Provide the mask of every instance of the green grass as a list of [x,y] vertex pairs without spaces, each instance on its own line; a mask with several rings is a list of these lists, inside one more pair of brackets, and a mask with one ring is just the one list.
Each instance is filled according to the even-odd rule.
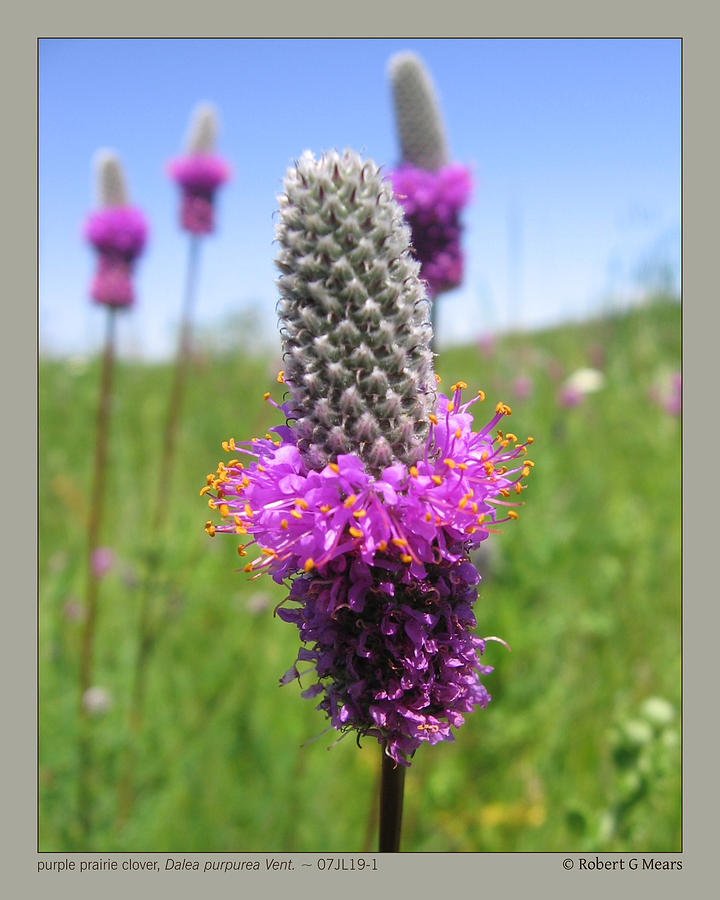
[[[90,484],[99,365],[43,360],[40,365],[40,848],[44,850],[269,851],[354,851],[364,849],[379,757],[378,744],[348,737],[328,751],[332,732],[301,748],[328,724],[294,684],[280,688],[277,680],[296,657],[297,630],[271,614],[285,592],[268,579],[250,583],[238,570],[237,542],[223,535],[208,540],[202,525],[210,516],[198,489],[222,456],[220,440],[262,434],[277,420],[262,396],[267,389],[280,397],[265,360],[229,355],[195,360],[186,398],[175,476],[167,498],[168,526],[163,536],[150,535],[148,522],[158,478],[162,478],[162,427],[171,367],[121,363],[117,368],[103,543],[114,547],[118,561],[101,588],[95,682],[110,691],[114,705],[91,723],[95,748],[94,825],[90,837],[80,837],[76,826],[78,669],[81,623],[67,615],[67,603],[83,600],[86,506]],[[680,705],[680,422],[647,399],[653,384],[680,366],[680,308],[676,302],[660,300],[627,314],[502,340],[490,356],[472,346],[444,351],[437,363],[445,387],[459,378],[486,391],[487,401],[474,407],[477,422],[500,400],[511,403],[513,432],[534,435],[535,467],[518,521],[491,538],[476,613],[480,635],[502,635],[513,651],[489,643],[484,661],[497,668],[485,680],[494,702],[470,715],[452,743],[420,748],[407,777],[402,848],[416,851],[599,850],[668,851],[680,849],[679,709]],[[143,565],[150,545],[161,542],[162,554],[152,598],[163,626],[148,668],[145,725],[135,743],[137,798],[129,820],[117,822],[117,786],[131,741],[127,721]],[[621,804],[634,771],[614,753],[613,733],[651,696],[664,697],[676,710],[672,726],[653,740],[658,764],[636,763],[645,786],[610,829],[606,813]],[[558,373],[588,365],[602,352],[606,387],[572,410],[557,405]],[[533,378],[533,391],[525,401],[513,397],[513,378],[521,372]]]

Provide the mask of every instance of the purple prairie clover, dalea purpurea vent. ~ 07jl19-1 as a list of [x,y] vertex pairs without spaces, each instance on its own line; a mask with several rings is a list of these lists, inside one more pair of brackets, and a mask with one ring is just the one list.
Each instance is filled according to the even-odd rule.
[[514,519],[533,462],[526,457],[530,442],[496,428],[511,409],[499,402],[488,424],[474,432],[471,406],[485,398],[481,392],[464,402],[464,382],[451,386],[449,397],[438,393],[429,345],[428,301],[409,247],[410,235],[392,191],[373,162],[348,151],[327,153],[317,160],[308,152],[287,172],[277,228],[281,331],[286,369],[277,376],[288,392],[283,404],[274,404],[287,420],[260,439],[222,442],[231,457],[208,476],[201,492],[221,519],[206,524],[206,532],[243,535],[239,556],[256,555],[243,568],[254,578],[266,571],[278,582],[290,581],[289,606],[279,608],[279,617],[298,626],[303,647],[281,682],[316,677],[303,696],[322,696],[319,705],[336,729],[374,737],[395,762],[407,766],[418,745],[448,739],[475,705],[484,707],[490,698],[479,678],[491,670],[478,662],[486,641],[471,634],[479,575],[467,556],[498,524]]
[[84,228],[85,237],[96,249],[98,256],[97,268],[91,284],[90,295],[96,302],[115,307],[130,307],[135,299],[132,276],[135,262],[144,249],[148,233],[147,223],[140,209],[130,206],[123,172],[118,158],[108,150],[97,155],[96,164],[98,187],[98,208],[89,215]]
[[201,104],[194,111],[186,144],[186,154],[171,161],[168,165],[169,176],[180,186],[182,194],[180,220],[182,228],[192,234],[199,235],[211,233],[214,229],[214,205],[216,190],[229,179],[231,173],[229,164],[214,152],[217,135],[217,116],[213,107],[207,104]]
[[444,127],[433,84],[420,58],[408,51],[391,57],[389,68],[402,163],[387,175],[393,186],[394,193],[402,205],[412,233],[413,252],[422,265],[421,277],[426,281],[431,298],[462,283],[464,262],[461,244],[462,227],[459,216],[473,193],[471,171],[461,163],[450,163]]

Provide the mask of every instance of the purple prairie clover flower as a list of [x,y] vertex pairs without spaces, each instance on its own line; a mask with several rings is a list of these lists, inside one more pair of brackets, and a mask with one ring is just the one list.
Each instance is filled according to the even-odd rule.
[[469,631],[476,625],[472,609],[479,577],[475,567],[467,561],[431,566],[425,579],[414,580],[391,593],[386,572],[380,567],[358,573],[345,566],[331,565],[326,576],[307,575],[294,579],[288,600],[300,605],[277,610],[280,618],[297,626],[303,643],[296,662],[285,674],[280,682],[315,680],[302,691],[305,698],[323,695],[317,708],[326,712],[337,731],[356,730],[359,736],[375,737],[394,761],[404,766],[420,744],[454,739],[450,727],[459,727],[475,706],[485,707],[491,698],[479,677],[493,671],[479,662],[486,643]]
[[411,229],[414,252],[421,265],[421,276],[427,283],[431,298],[459,285],[463,280],[464,260],[461,245],[462,228],[459,215],[469,201],[472,191],[472,178],[469,168],[459,164],[451,164],[434,171],[420,169],[409,163],[405,163],[389,172],[387,177],[391,182],[395,193],[405,210],[406,219]]
[[460,213],[469,201],[472,190],[472,177],[468,166],[450,162],[444,126],[434,85],[421,59],[411,52],[401,52],[392,57],[389,66],[401,158],[401,163],[387,174],[395,195],[404,208],[406,219],[411,229],[414,254],[421,264],[421,277],[426,281],[430,298],[459,285],[463,276],[463,256],[460,242],[461,232]]
[[123,169],[117,156],[111,151],[100,151],[95,162],[97,177],[99,209],[90,214],[85,224],[84,234],[89,243],[93,245],[98,255],[98,266],[91,285],[90,294],[95,301],[113,307],[129,307],[135,301],[132,277],[135,262],[144,249],[148,233],[148,227],[145,218],[140,210],[130,205]]
[[281,440],[223,441],[226,451],[257,458],[247,466],[238,458],[219,464],[216,474],[209,474],[201,493],[209,495],[209,506],[220,511],[222,524],[207,523],[206,531],[248,534],[252,540],[241,548],[241,556],[251,544],[257,544],[261,555],[244,567],[247,572],[268,571],[277,582],[300,571],[316,571],[322,577],[334,561],[352,554],[367,568],[380,565],[392,574],[392,580],[405,584],[427,577],[427,567],[444,561],[454,563],[485,538],[494,527],[517,517],[518,496],[534,463],[525,457],[532,438],[520,443],[514,433],[491,432],[511,409],[500,402],[491,420],[478,432],[473,432],[470,408],[483,394],[462,403],[463,382],[453,386],[452,399],[439,395],[435,413],[429,414],[430,428],[423,456],[413,465],[396,462],[374,475],[356,454],[342,454],[319,470],[309,469],[298,449],[292,426],[279,426],[273,430]]
[[[376,165],[350,151],[332,152],[317,160],[307,151],[286,174],[277,230],[283,370],[277,378],[288,390],[282,406],[269,399],[287,420],[260,439],[223,441],[223,450],[233,456],[208,475],[201,491],[220,521],[205,523],[208,534],[226,533],[243,536],[238,555],[252,558],[243,568],[254,579],[267,572],[279,583],[289,580],[291,606],[278,614],[299,629],[302,646],[297,661],[313,663],[317,681],[304,694],[317,697],[335,728],[377,738],[390,759],[405,765],[420,743],[452,739],[451,729],[462,724],[463,714],[491,699],[478,678],[489,670],[477,661],[485,644],[470,633],[479,575],[467,556],[495,527],[514,518],[533,462],[526,457],[532,437],[523,442],[496,427],[512,410],[500,402],[486,425],[473,432],[472,404],[485,399],[482,392],[464,403],[462,381],[452,386],[448,397],[438,394],[432,359],[428,300],[402,211]],[[296,662],[282,679],[282,684],[301,676]]]
[[86,222],[84,232],[86,238],[96,249],[98,256],[97,269],[90,287],[91,297],[98,303],[119,307],[129,307],[134,302],[133,273],[135,262],[144,249],[148,233],[147,221],[141,211],[133,206],[106,206],[91,213]]
[[214,200],[217,189],[229,179],[231,172],[230,167],[226,161],[213,152],[217,129],[216,116],[213,107],[202,105],[195,110],[187,143],[186,154],[171,161],[168,165],[169,176],[180,186],[182,194],[180,220],[182,228],[194,235],[208,234],[214,230]]

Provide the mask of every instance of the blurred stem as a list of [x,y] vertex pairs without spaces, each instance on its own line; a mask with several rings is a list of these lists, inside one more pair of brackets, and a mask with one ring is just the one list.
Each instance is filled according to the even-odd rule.
[[385,753],[383,748],[382,757],[380,800],[379,852],[398,852],[400,847],[404,782],[405,778],[405,768],[397,764]]
[[103,514],[107,465],[108,429],[111,404],[113,365],[115,352],[115,324],[116,308],[109,306],[107,310],[105,341],[102,362],[97,418],[95,456],[87,535],[87,584],[85,618],[81,642],[79,711],[80,721],[78,754],[79,758],[78,797],[79,818],[82,836],[88,835],[91,827],[92,751],[88,714],[83,702],[84,695],[92,685],[94,661],[94,648],[97,620],[100,577],[96,575],[93,566],[93,556],[98,547]]
[[162,564],[162,534],[166,521],[166,513],[171,492],[178,432],[191,353],[192,323],[196,294],[196,289],[199,264],[200,238],[192,233],[189,243],[183,303],[179,338],[162,444],[161,468],[156,481],[156,494],[151,523],[152,543],[140,592],[140,607],[138,623],[138,641],[132,683],[129,719],[130,739],[125,769],[119,785],[118,806],[118,820],[121,825],[130,814],[133,802],[137,749],[134,744],[142,725],[147,666],[157,637],[158,623],[154,620],[152,599],[154,594],[156,569]]
[[373,836],[375,832],[378,820],[378,810],[381,782],[381,776],[382,766],[377,772],[374,783],[368,815],[362,849],[364,853],[370,852],[372,844]]

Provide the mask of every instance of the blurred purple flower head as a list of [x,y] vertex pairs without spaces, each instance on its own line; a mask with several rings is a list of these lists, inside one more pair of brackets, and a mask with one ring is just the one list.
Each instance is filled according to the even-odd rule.
[[168,168],[170,176],[181,188],[182,196],[180,215],[181,227],[192,234],[199,235],[211,233],[214,229],[214,200],[217,189],[229,179],[231,173],[229,164],[213,152],[217,134],[217,117],[213,107],[203,104],[195,108],[187,141],[186,154],[170,162]]
[[70,621],[81,621],[84,617],[84,607],[77,599],[73,598],[66,602],[63,608],[63,615]]
[[558,403],[562,406],[568,408],[574,407],[582,403],[585,396],[583,392],[573,385],[565,384],[567,385],[562,386],[557,395]]
[[665,411],[672,415],[680,415],[682,408],[682,376],[680,372],[676,372],[671,376],[670,385],[670,389],[665,398],[664,405]]
[[100,208],[90,214],[85,224],[84,231],[85,238],[94,246],[98,254],[98,266],[90,288],[91,296],[96,302],[116,307],[129,307],[134,301],[134,292],[132,278],[135,261],[143,251],[148,235],[148,225],[140,210],[129,205],[124,175],[118,158],[111,151],[101,151],[96,158],[97,191]]
[[459,164],[451,164],[434,171],[420,169],[409,163],[405,163],[388,173],[395,195],[404,208],[406,219],[411,229],[414,254],[421,264],[421,276],[427,283],[430,296],[434,297],[442,292],[458,286],[462,282],[464,262],[461,246],[461,232],[460,213],[469,200],[472,189],[471,170]]
[[97,547],[92,554],[91,566],[93,574],[96,578],[101,578],[105,576],[112,567],[115,561],[115,554],[111,547]]

